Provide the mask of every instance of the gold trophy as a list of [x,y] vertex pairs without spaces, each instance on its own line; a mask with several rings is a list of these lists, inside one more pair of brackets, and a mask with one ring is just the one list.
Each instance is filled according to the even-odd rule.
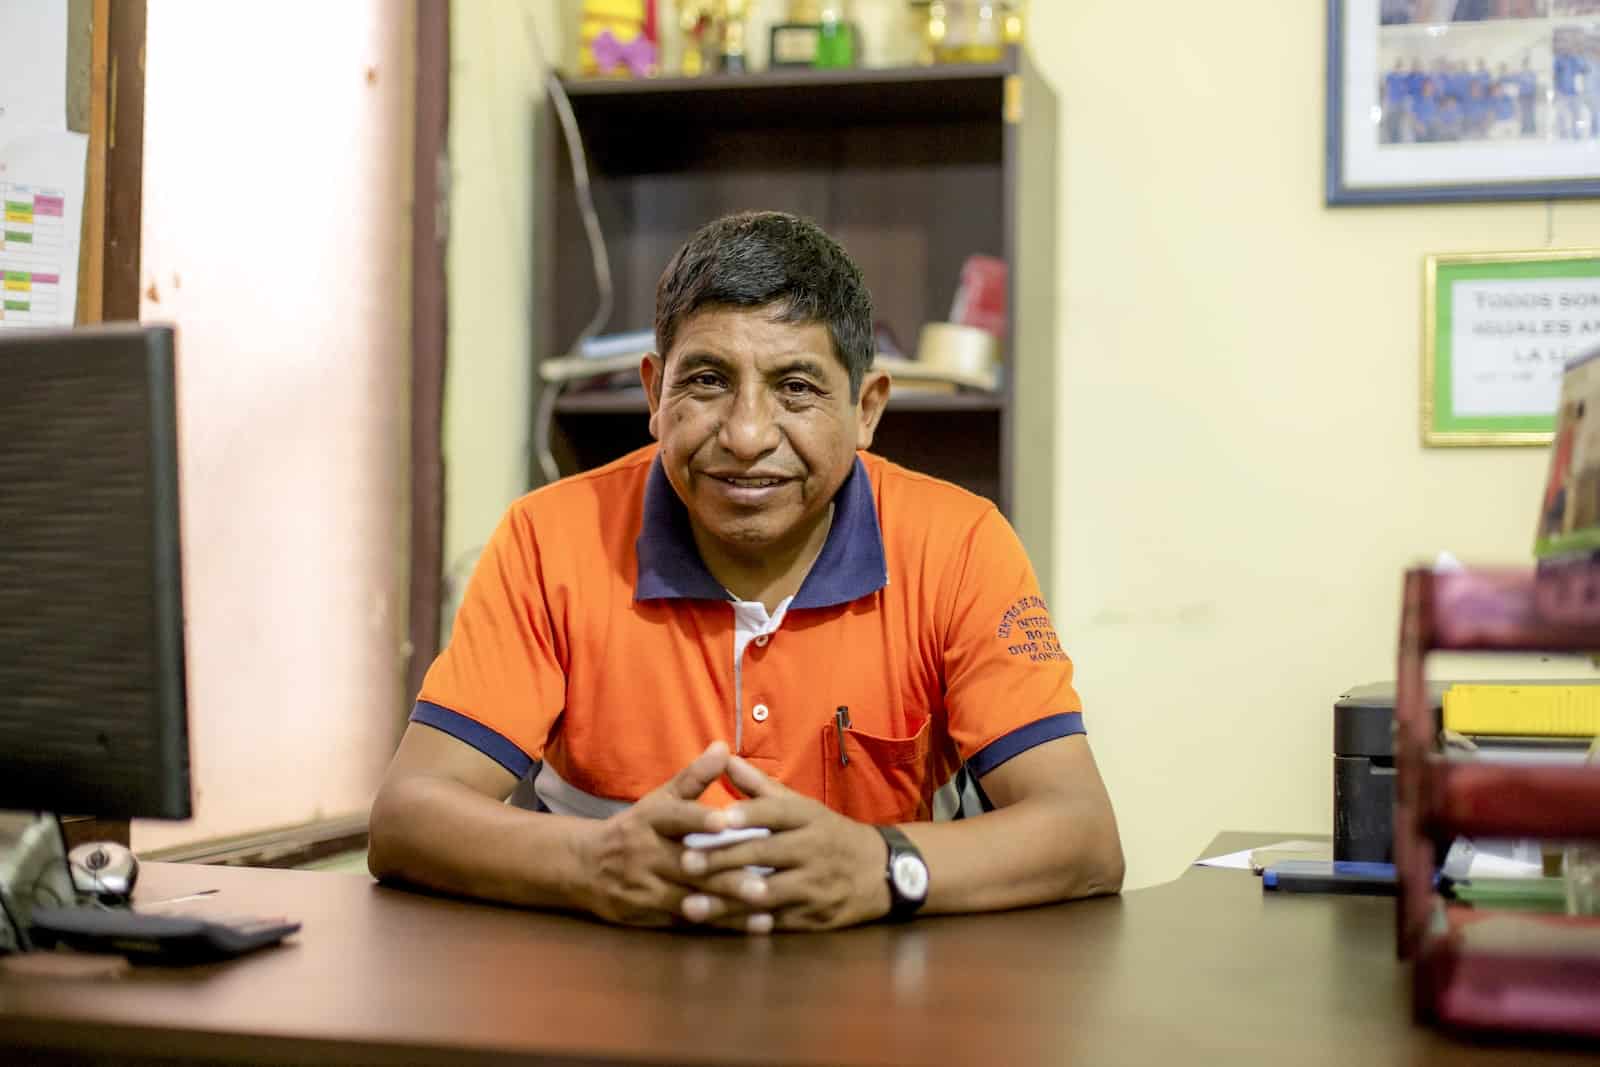
[[721,15],[721,71],[728,73],[745,73],[748,69],[746,53],[746,37],[748,8],[747,0],[723,0]]
[[680,70],[685,77],[698,77],[708,70],[707,53],[714,26],[714,0],[680,0],[678,11],[678,22],[683,41],[683,52]]

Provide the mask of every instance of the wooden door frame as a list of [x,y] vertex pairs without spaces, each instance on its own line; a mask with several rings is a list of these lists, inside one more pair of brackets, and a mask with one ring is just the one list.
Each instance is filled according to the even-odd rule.
[[[407,698],[403,716],[437,650],[442,620],[444,472],[442,449],[443,397],[447,332],[446,250],[448,234],[449,0],[416,0],[414,28],[414,90],[411,306],[409,637],[404,669]],[[91,0],[89,135],[78,322],[138,320],[141,296],[140,270],[146,24],[147,0]],[[366,845],[366,816],[362,814],[258,833],[236,840],[196,843],[158,852],[158,858],[251,865],[284,865]],[[69,817],[63,824],[71,845],[88,840],[130,841],[128,821]]]
[[91,0],[90,15],[89,126],[77,319],[79,323],[138,320],[140,307],[140,249],[142,233],[142,189],[146,24],[147,0]]
[[417,0],[415,26],[415,91],[412,244],[411,530],[409,601],[409,633],[404,714],[409,714],[409,699],[420,691],[422,678],[438,650],[442,611],[445,471],[442,451],[443,405],[447,334],[446,256],[448,235],[449,162],[448,151],[450,45],[450,5],[448,0]]

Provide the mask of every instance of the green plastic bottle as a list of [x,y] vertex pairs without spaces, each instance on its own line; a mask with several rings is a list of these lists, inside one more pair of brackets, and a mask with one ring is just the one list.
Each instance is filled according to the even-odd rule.
[[856,44],[853,24],[846,19],[842,3],[824,3],[820,12],[820,32],[813,66],[818,69],[836,69],[854,67],[856,55]]

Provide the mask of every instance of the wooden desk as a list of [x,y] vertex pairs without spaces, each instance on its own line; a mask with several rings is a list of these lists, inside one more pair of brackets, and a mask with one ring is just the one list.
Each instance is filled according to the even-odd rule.
[[[138,894],[147,901],[214,887],[231,911],[297,916],[306,928],[286,946],[220,965],[170,970],[143,968],[117,981],[29,980],[0,975],[0,1063],[38,1062],[42,1047],[67,1051],[71,1062],[128,1063],[159,1055],[163,1062],[363,1063],[617,1062],[867,1064],[904,1063],[1356,1063],[1545,1064],[1580,1058],[1562,1049],[1471,1045],[1410,1024],[1408,973],[1394,960],[1394,903],[1377,897],[1264,896],[1249,872],[1191,869],[1175,882],[1115,898],[1009,913],[763,939],[638,931],[385,889],[355,875],[150,863]],[[1206,854],[1265,842],[1260,836],[1223,835]]]

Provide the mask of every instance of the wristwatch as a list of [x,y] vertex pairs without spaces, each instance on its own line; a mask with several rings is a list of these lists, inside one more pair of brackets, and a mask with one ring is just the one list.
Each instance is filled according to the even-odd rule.
[[926,864],[919,850],[903,832],[894,826],[876,826],[888,848],[886,879],[890,897],[890,908],[886,918],[892,921],[902,921],[911,918],[925,902],[929,884],[929,876]]

